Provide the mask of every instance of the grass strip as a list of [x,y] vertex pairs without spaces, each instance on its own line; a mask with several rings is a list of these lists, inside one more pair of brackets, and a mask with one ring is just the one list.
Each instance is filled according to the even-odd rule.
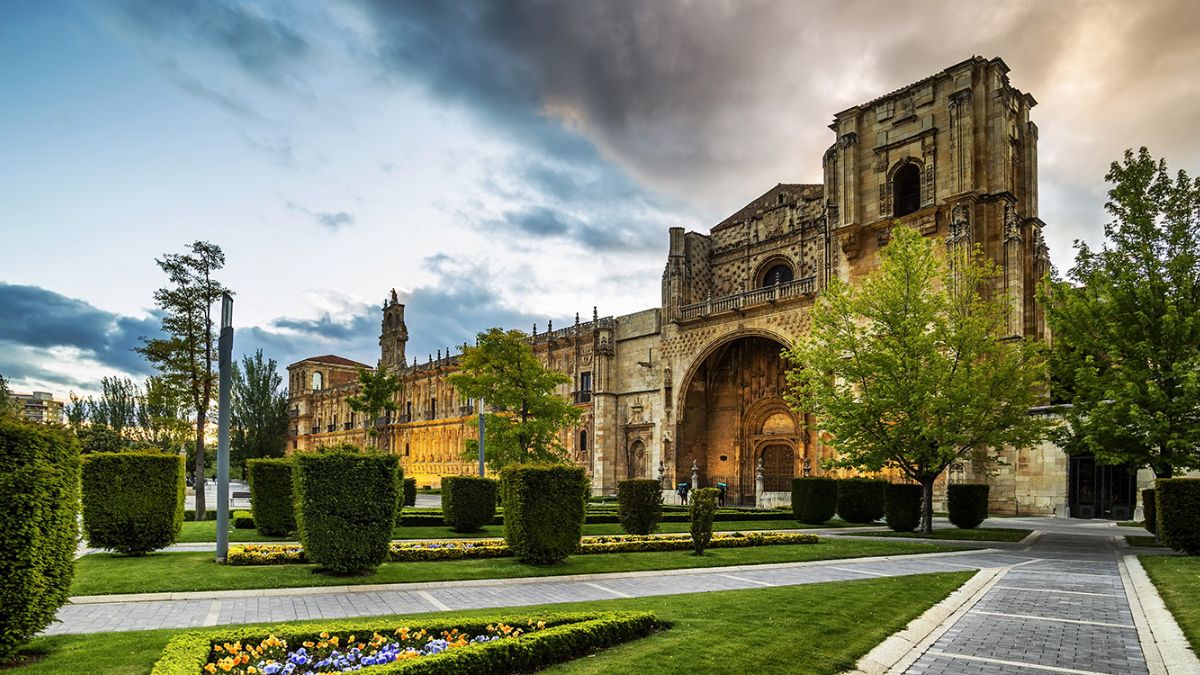
[[514,558],[498,558],[448,561],[383,563],[373,574],[360,576],[335,576],[318,572],[315,565],[235,566],[217,564],[211,552],[159,553],[130,558],[101,552],[79,558],[71,595],[86,595],[254,589],[298,587],[540,577],[576,574],[628,572],[808,561],[959,550],[948,546],[901,541],[823,540],[819,543],[711,550],[701,557],[686,551],[643,552],[578,555],[552,565],[538,566],[522,564]]
[[[553,668],[550,674],[636,672],[642,675],[687,672],[718,674],[754,672],[758,675],[793,673],[831,675],[853,667],[857,660],[887,636],[899,630],[968,579],[972,573],[962,572],[836,582],[798,586],[532,606],[512,610],[527,615],[543,612],[653,611],[658,619],[672,624],[672,629]],[[148,673],[172,636],[186,631],[158,630],[37,638],[18,653],[17,659],[33,660],[29,665],[10,671],[22,675],[45,675],[84,672],[94,675],[127,675]],[[400,622],[431,618],[450,624],[457,620],[498,615],[506,610],[493,608],[464,612],[406,615]],[[318,630],[325,620],[302,622]]]
[[974,529],[939,529],[929,534],[918,532],[862,532],[857,534],[864,536],[928,539],[955,541],[979,541],[1018,542],[1030,535],[1033,531],[1026,529],[994,528],[976,528]]
[[1200,653],[1200,557],[1142,555],[1137,557],[1157,589],[1165,604],[1172,613],[1189,641],[1194,652]]

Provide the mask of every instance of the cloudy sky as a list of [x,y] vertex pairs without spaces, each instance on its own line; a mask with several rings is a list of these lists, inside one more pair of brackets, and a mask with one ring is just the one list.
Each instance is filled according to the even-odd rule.
[[1014,84],[1039,100],[1041,211],[1056,266],[1070,267],[1073,239],[1099,240],[1106,166],[1126,148],[1147,145],[1175,167],[1200,171],[1200,6],[1192,0],[1173,2],[731,2],[723,1],[469,2],[162,0],[101,1],[5,0],[0,8],[0,370],[18,390],[92,391],[103,374],[150,374],[131,347],[158,330],[151,294],[164,280],[153,259],[201,238],[223,246],[229,261],[220,279],[236,291],[237,350],[262,349],[282,364],[331,351],[373,364],[378,355],[378,305],[393,286],[407,303],[411,358],[461,343],[483,327],[565,325],[578,313],[618,314],[656,305],[669,225],[706,228],[778,182],[818,182],[832,114],[977,54],[1005,58]]

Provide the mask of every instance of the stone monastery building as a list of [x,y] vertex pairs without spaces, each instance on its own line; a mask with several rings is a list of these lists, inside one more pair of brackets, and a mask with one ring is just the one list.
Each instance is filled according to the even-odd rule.
[[[786,502],[792,476],[822,474],[821,461],[834,453],[816,434],[813,416],[794,413],[784,402],[786,368],[779,351],[806,332],[814,299],[836,277],[852,283],[877,267],[894,223],[912,227],[952,248],[980,245],[1004,270],[995,290],[1010,298],[1009,334],[1046,339],[1045,323],[1033,290],[1050,265],[1038,212],[1037,127],[1029,116],[1035,98],[1011,86],[1003,60],[973,57],[910,85],[834,115],[832,144],[824,154],[822,184],[778,184],[704,233],[670,229],[660,306],[624,316],[598,317],[530,335],[535,352],[546,365],[570,376],[574,385],[560,391],[583,410],[579,426],[564,432],[563,442],[573,460],[588,470],[595,494],[613,494],[619,479],[664,476],[664,488],[690,481],[694,465],[701,486],[727,483],[731,503],[754,503],[757,465],[761,461],[768,501]],[[476,434],[475,409],[446,382],[459,360],[448,353],[422,363],[407,358],[404,307],[393,292],[382,308],[381,361],[405,383],[387,433],[391,451],[401,456],[405,472],[424,485],[438,485],[441,476],[473,473],[476,465],[462,461],[463,442]],[[1127,517],[1135,480],[1127,470],[1095,466],[1048,445],[1004,451],[1008,463],[991,481],[994,512]],[[365,442],[367,420],[356,418],[344,401],[356,388],[356,370],[369,366],[336,356],[318,356],[289,365],[293,452],[344,441]],[[948,481],[978,480],[967,466],[947,471]]]

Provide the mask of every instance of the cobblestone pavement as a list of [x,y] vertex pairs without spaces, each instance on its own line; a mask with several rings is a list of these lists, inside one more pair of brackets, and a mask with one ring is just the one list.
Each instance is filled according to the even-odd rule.
[[174,594],[165,594],[159,599],[130,602],[109,595],[100,602],[90,599],[64,606],[46,634],[87,633],[332,618],[517,606],[744,589],[1001,567],[1027,559],[997,549],[966,552],[699,569],[515,579],[405,584],[383,586],[292,589]]
[[1098,531],[1086,532],[1080,529],[1059,528],[1043,533],[1028,550],[1020,553],[1031,558],[1007,571],[981,599],[947,629],[905,673],[926,675],[1071,673],[1082,674],[1103,673],[1138,674],[1149,673],[1121,575],[1114,540]]

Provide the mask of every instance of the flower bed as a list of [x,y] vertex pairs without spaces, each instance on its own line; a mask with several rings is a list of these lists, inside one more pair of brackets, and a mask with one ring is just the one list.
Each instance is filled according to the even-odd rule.
[[252,628],[181,634],[171,639],[151,675],[194,675],[198,673],[230,673],[238,675],[296,675],[363,670],[373,673],[501,673],[524,672],[581,656],[597,649],[642,637],[663,626],[648,612],[609,612],[465,621],[449,627],[434,620],[400,625],[373,620],[349,620],[329,623],[316,630],[309,626],[283,624],[269,630]]
[[[389,549],[389,562],[409,562],[507,557],[511,554],[503,539],[391,542]],[[676,535],[628,535],[582,537],[578,554],[687,550],[691,548],[690,534]],[[297,564],[307,562],[302,547],[296,544],[232,545],[227,558],[228,564],[245,566],[250,565]],[[801,533],[755,532],[746,533],[735,532],[715,534],[709,548],[727,548],[791,544],[814,544],[819,542],[818,535]]]

